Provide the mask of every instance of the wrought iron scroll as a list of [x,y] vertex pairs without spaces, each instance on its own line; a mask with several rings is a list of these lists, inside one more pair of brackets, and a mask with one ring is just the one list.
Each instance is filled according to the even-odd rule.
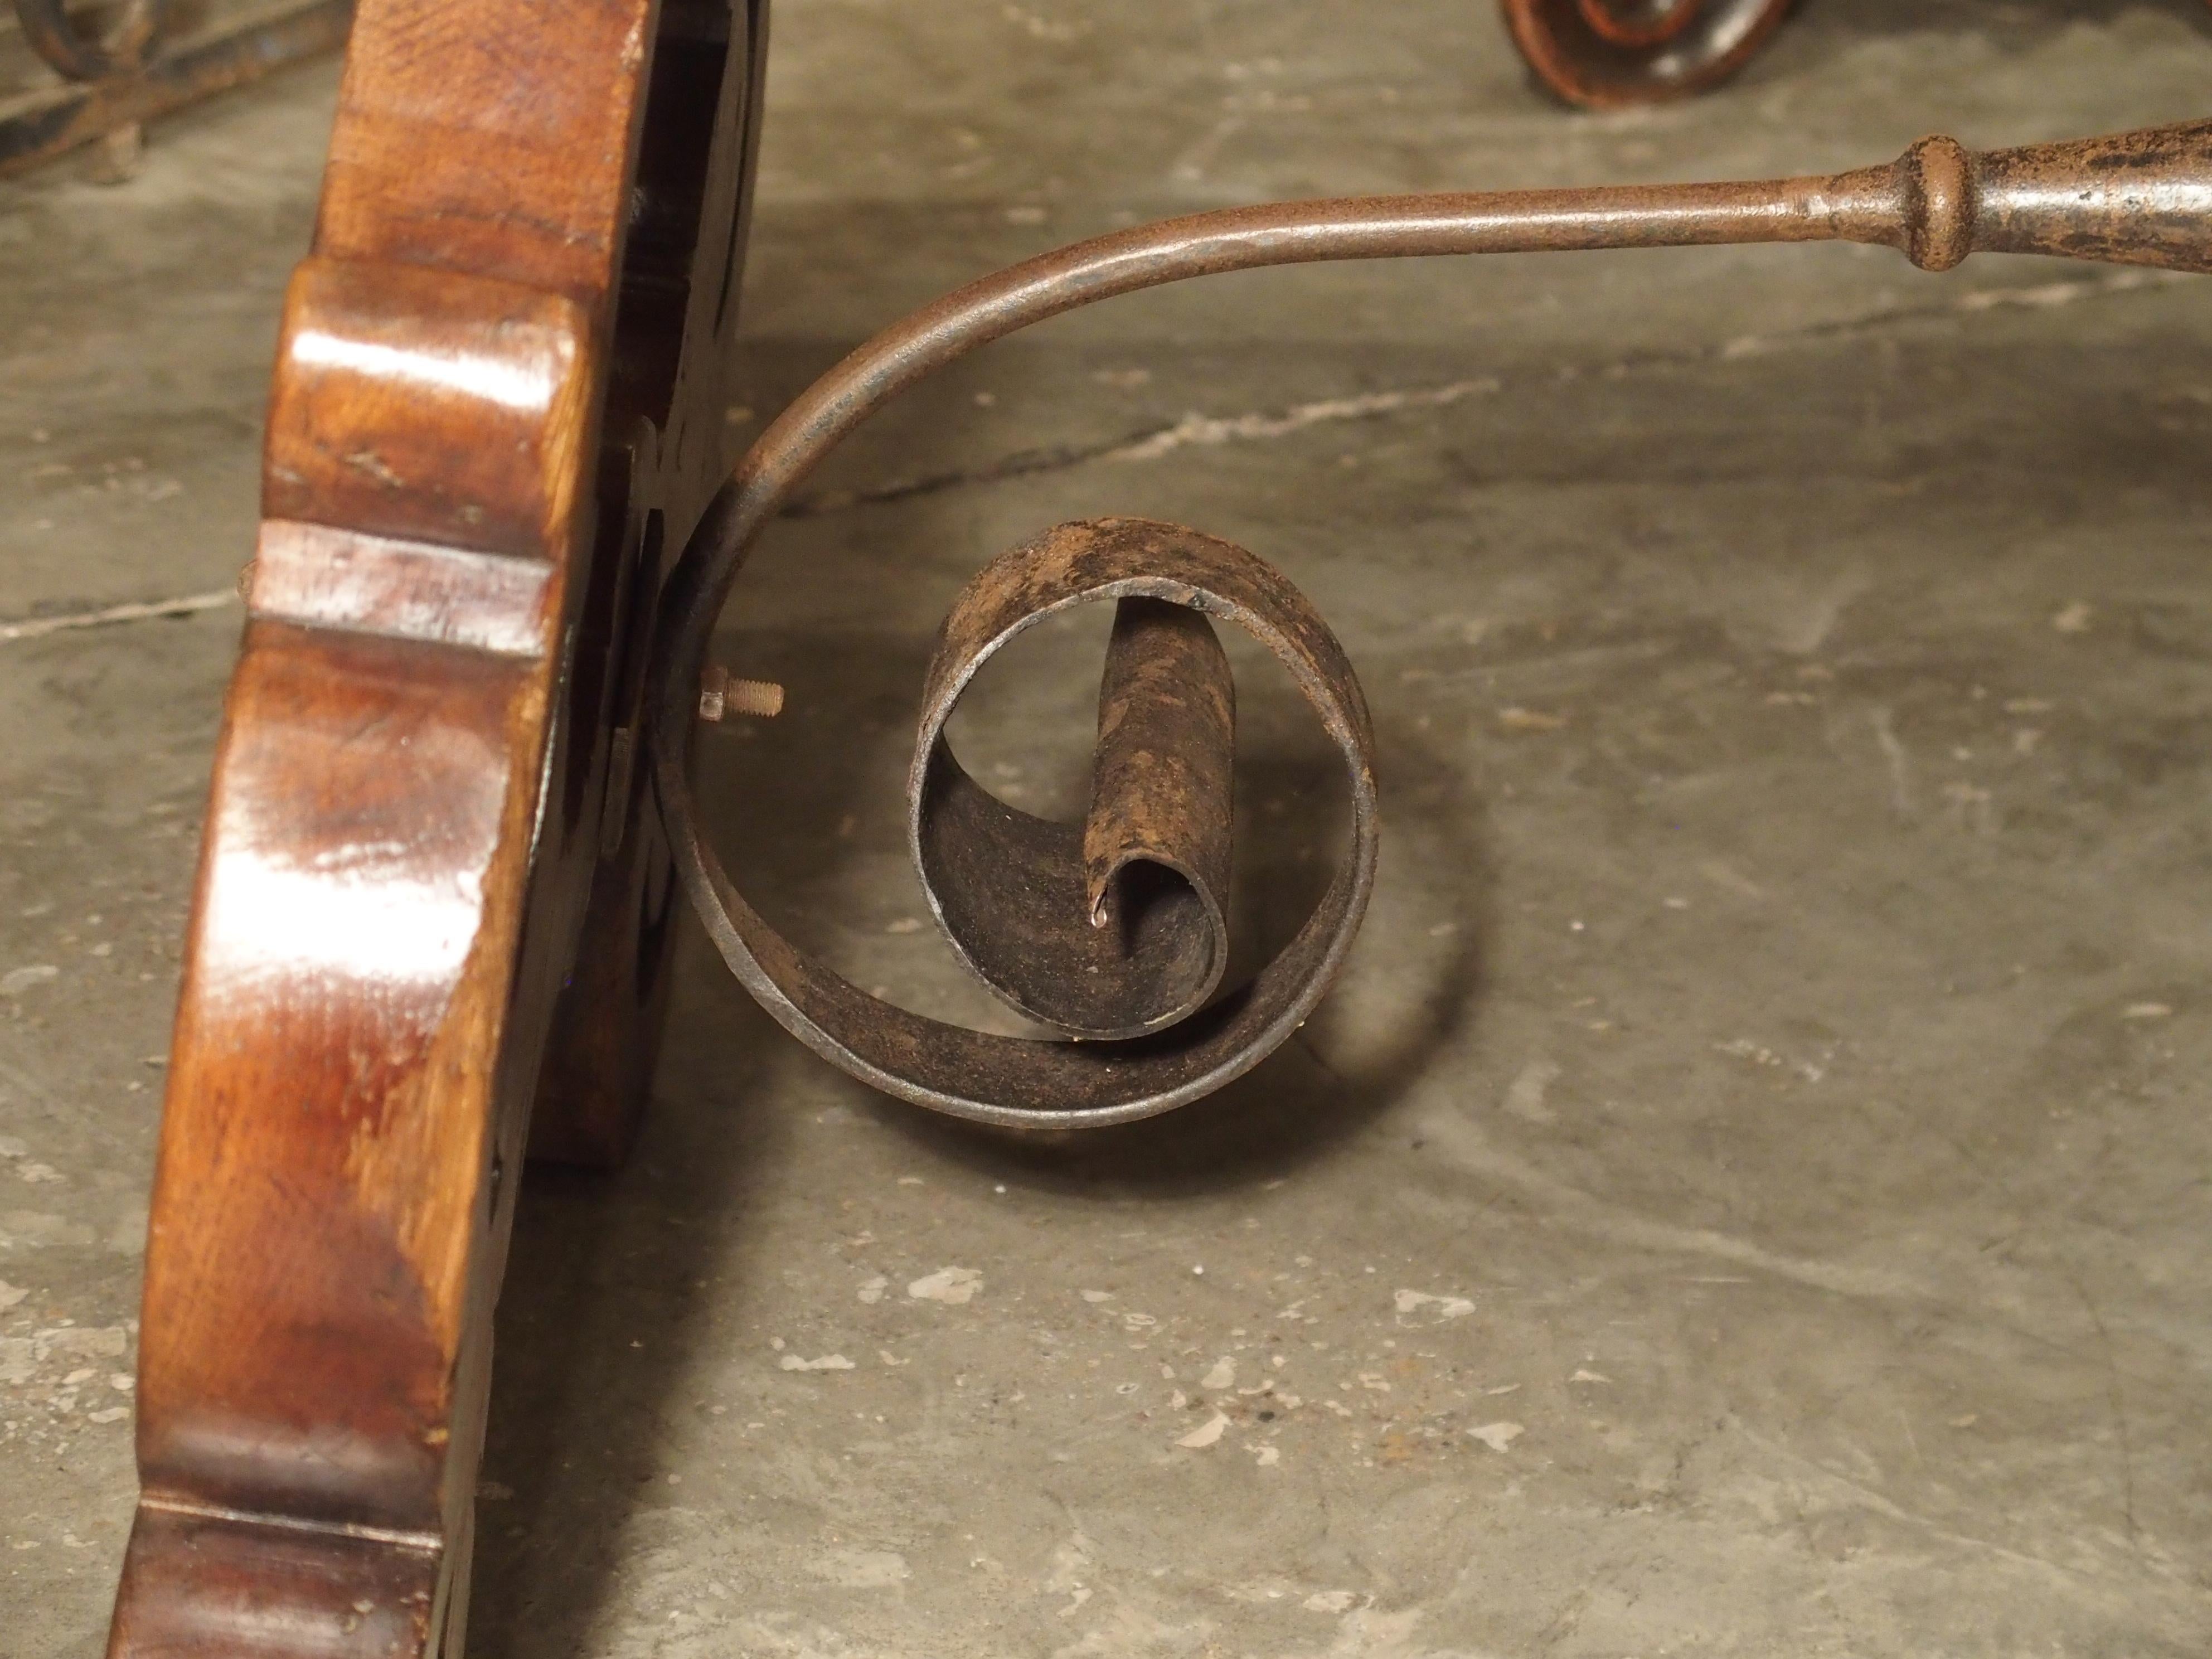
[[1534,74],[1559,97],[1585,107],[1609,108],[1689,97],[1716,86],[1741,70],[1778,26],[1793,0],[1501,0],[1502,10],[1516,46]]
[[170,21],[171,0],[128,0],[102,34],[88,35],[67,15],[59,0],[15,0],[15,8],[27,39],[40,57],[67,78],[91,82],[135,72]]
[[1562,100],[1587,108],[1606,109],[1668,101],[1708,91],[1739,71],[1759,52],[1790,9],[1796,0],[1499,0],[1514,41],[1535,76]]
[[[705,835],[689,777],[712,631],[760,533],[827,453],[891,398],[969,350],[1045,319],[1116,295],[1211,273],[1297,262],[1492,252],[1837,240],[1891,246],[1924,270],[1948,270],[1974,252],[2021,252],[2212,272],[2212,120],[2124,136],[1975,155],[1948,137],[1923,139],[1895,162],[1840,174],[1759,182],[1345,199],[1253,207],[1171,220],[1078,243],[975,282],[883,331],[821,379],[777,418],[742,459],[691,537],[666,591],[648,684],[653,784],[684,885],[732,971],[777,1021],[823,1056],[890,1095],[963,1117],[1010,1125],[1094,1125],[1139,1118],[1188,1103],[1255,1065],[1313,1010],[1343,959],[1364,909],[1376,852],[1376,791],[1366,708],[1341,647],[1290,585],[1253,556],[1182,527],[1121,520],[1060,527],[987,567],[955,607],[928,674],[909,794],[911,845],[939,919],[961,953],[1008,1002],[1068,1034],[1060,1042],[997,1036],[928,1019],[870,996],[792,945],[745,901]],[[941,738],[946,712],[983,657],[1042,615],[1086,599],[1112,599],[1227,618],[1253,631],[1282,659],[1343,753],[1353,802],[1353,848],[1293,942],[1250,982],[1216,995],[1226,839],[1224,779],[1234,701],[1205,627],[1140,611],[1130,630],[1155,635],[1109,649],[1091,817],[1082,828],[1045,823],[991,798],[962,772]],[[1134,741],[1173,775],[1146,781],[1133,773],[1125,719],[1153,723]],[[1115,881],[1133,865],[1153,866],[1147,892],[1115,896]]]
[[290,0],[189,36],[173,33],[178,14],[172,0],[127,0],[96,33],[70,15],[61,0],[13,0],[27,44],[64,80],[62,85],[29,91],[0,102],[0,178],[27,169],[81,145],[105,140],[118,170],[126,170],[143,122],[344,45],[354,0]]

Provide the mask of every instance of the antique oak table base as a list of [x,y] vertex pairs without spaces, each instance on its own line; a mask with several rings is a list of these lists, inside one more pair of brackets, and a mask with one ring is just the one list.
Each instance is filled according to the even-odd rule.
[[[726,477],[720,375],[743,247],[765,18],[759,4],[601,0],[548,16],[523,0],[365,0],[349,51],[314,245],[289,289],[269,417],[263,520],[216,768],[173,1054],[147,1263],[137,1443],[143,1490],[111,1630],[115,1659],[423,1659],[460,1653],[495,1308],[524,1153],[603,1164],[622,1155],[653,1065],[678,885],[739,977],[781,1024],[837,1066],[908,1101],[997,1124],[1085,1126],[1168,1110],[1259,1062],[1323,995],[1365,908],[1378,830],[1369,717],[1348,658],[1308,603],[1255,556],[1182,526],[1118,519],[1052,528],[988,565],[955,604],[927,677],[909,801],[910,842],[933,909],[956,950],[1005,1000],[1066,1040],[1005,1039],[938,1024],[877,1001],[799,951],[744,902],[704,835],[687,775],[698,721],[776,700],[707,661],[712,630],[756,538],[821,457],[886,400],[963,353],[1049,315],[1185,276],[1300,260],[1838,239],[1887,244],[1935,270],[1982,250],[2212,269],[2212,124],[1977,156],[1940,137],[1863,172],[1765,183],[1376,198],[1247,208],[1129,230],[1038,258],[951,295],[863,345],[781,415]],[[1348,857],[1297,936],[1249,983],[1223,990],[1235,693],[1212,624],[1244,628],[1282,660],[1341,753],[1354,830]],[[1086,823],[1047,823],[1000,803],[963,773],[942,730],[981,662],[1043,614],[1115,602]]]

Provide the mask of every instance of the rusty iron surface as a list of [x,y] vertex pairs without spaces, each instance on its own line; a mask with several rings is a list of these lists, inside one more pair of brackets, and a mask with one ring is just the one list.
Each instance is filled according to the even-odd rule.
[[26,39],[42,58],[65,77],[80,81],[94,81],[134,72],[169,24],[172,0],[127,0],[102,33],[89,35],[69,17],[60,0],[13,0]]
[[96,38],[79,33],[57,0],[14,0],[27,40],[43,59],[67,79],[65,84],[24,94],[0,104],[0,178],[26,171],[81,145],[263,77],[285,66],[342,48],[352,18],[355,0],[307,0],[261,11],[216,33],[163,47],[167,0],[137,0],[106,33]]
[[1535,76],[1561,100],[1586,107],[1613,108],[1668,101],[1700,94],[1733,76],[1755,54],[1782,21],[1794,0],[1501,0],[1502,9],[1516,46]]
[[[1254,1061],[1294,1028],[1282,1015],[1310,1008],[1313,967],[1339,960],[1366,902],[1375,852],[1373,757],[1365,706],[1348,660],[1312,607],[1272,568],[1244,550],[1181,526],[1138,519],[1063,525],[993,561],[956,601],[926,677],[922,719],[908,789],[910,845],[933,912],[957,952],[1010,1006],[1071,1036],[1086,1038],[1085,1066],[1111,1068],[1117,1091],[1151,1096],[1171,1091],[1193,1070],[1218,1071],[1204,1044],[1117,1048],[1113,1043],[1169,1029],[1208,1006],[1227,965],[1234,692],[1227,659],[1205,617],[1209,614],[1242,625],[1285,662],[1344,755],[1354,809],[1353,857],[1290,951],[1313,965],[1304,975],[1261,975],[1242,998],[1233,1036]],[[1018,633],[1074,605],[1118,603],[1102,690],[1090,813],[1081,826],[1021,812],[994,798],[957,763],[943,729],[962,692],[987,660]],[[994,1039],[971,1056],[981,1070],[966,1080],[1001,1096],[1036,1085],[1036,1044]]]
[[1668,102],[1708,92],[1736,74],[1759,52],[1793,8],[1796,0],[1499,0],[1510,33],[1534,76],[1561,100],[1585,108],[1607,110]]
[[[1196,1098],[1243,1073],[1285,1040],[1317,1005],[1348,950],[1370,895],[1378,844],[1371,721],[1347,657],[1316,611],[1277,571],[1246,550],[1181,526],[1141,519],[1060,526],[987,566],[955,604],[928,671],[909,789],[909,842],[938,921],[960,955],[1010,1006],[1083,1042],[1010,1038],[949,1025],[878,1000],[794,949],[724,882],[717,942],[745,982],[781,1022],[827,1059],[890,1093],[957,1115],[1011,1125],[1105,1123],[1148,1115]],[[1342,756],[1352,806],[1352,847],[1329,887],[1289,945],[1249,982],[1216,997],[1226,959],[1233,687],[1207,616],[1240,625],[1283,662]],[[946,719],[982,664],[1020,632],[1073,605],[1112,601],[1118,613],[1103,680],[1091,811],[1085,825],[1060,824],[1017,811],[991,796],[961,769],[943,734]]]
[[[1258,559],[1191,531],[1133,520],[1060,527],[991,567],[957,605],[930,675],[911,790],[913,842],[942,925],[966,958],[1006,1000],[1074,1034],[1145,1032],[1102,1042],[997,1037],[924,1018],[867,995],[792,945],[745,902],[702,831],[688,775],[709,638],[756,540],[826,453],[898,392],[970,350],[1042,319],[1121,294],[1212,273],[1299,262],[1470,253],[1839,240],[1891,246],[1928,270],[1947,270],[1976,251],[2050,255],[2212,271],[2212,120],[2125,135],[1977,155],[1947,137],[1922,139],[1893,162],[1828,176],[1733,183],[1337,199],[1226,210],[1136,228],[1066,246],[967,285],[883,331],[813,384],[761,434],[708,509],[667,586],[651,671],[652,777],[682,882],[726,963],[773,1017],[816,1051],[878,1089],[935,1109],[1004,1125],[1093,1125],[1142,1117],[1193,1100],[1255,1064],[1310,1011],[1343,960],[1371,879],[1376,827],[1365,706],[1342,649],[1296,592]],[[1285,660],[1346,757],[1354,799],[1354,852],[1300,933],[1255,980],[1170,1024],[1167,1018],[1210,994],[1208,902],[1219,902],[1208,770],[1224,752],[1229,710],[1169,709],[1227,695],[1192,640],[1139,639],[1153,628],[1137,612],[1127,662],[1110,672],[1091,823],[1048,836],[969,781],[938,738],[960,686],[1002,639],[1057,605],[1107,598],[1156,599],[1239,621]],[[1122,944],[1081,937],[1103,896],[1114,920],[1113,871],[1124,851],[1167,873],[1170,896],[1151,935]],[[1118,746],[1119,720],[1165,721],[1179,775],[1146,780]],[[1125,985],[1093,998],[1066,982],[1111,946]],[[1639,9],[1649,27],[1664,21],[1658,3]],[[1616,20],[1640,13],[1609,0]]]
[[1228,957],[1226,906],[1233,839],[1235,685],[1226,654],[1201,611],[1175,599],[1132,595],[1119,599],[1101,688],[1091,801],[1083,835],[1084,908],[1091,937],[1113,939],[1115,956],[1140,958],[1163,938],[1177,941],[1172,960],[1187,977],[1136,1020],[1109,1024],[1099,1035],[1135,1035],[1194,1012],[1218,987]]

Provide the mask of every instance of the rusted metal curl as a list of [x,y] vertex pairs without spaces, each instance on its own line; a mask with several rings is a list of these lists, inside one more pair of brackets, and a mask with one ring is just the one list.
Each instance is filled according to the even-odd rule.
[[[1224,904],[1231,857],[1235,691],[1227,659],[1203,611],[1232,605],[1213,589],[1243,575],[1251,556],[1171,526],[1110,521],[1062,526],[994,562],[965,589],[947,619],[927,677],[921,726],[908,790],[911,846],[931,908],[957,952],[1012,1007],[1073,1036],[1111,1040],[1143,1036],[1196,1012],[1218,985],[1229,951]],[[1091,811],[1080,826],[1034,816],[1000,800],[962,768],[943,729],[963,691],[985,663],[1018,634],[1075,605],[1117,602],[1101,690]]]
[[1741,70],[1775,32],[1796,0],[1499,0],[1511,37],[1534,75],[1562,100],[1591,109],[1613,109],[1671,101],[1710,91]]
[[1534,74],[1561,99],[1590,108],[1613,108],[1688,97],[1716,86],[1735,73],[1753,56],[1781,21],[1793,0],[1502,0],[1504,13],[1516,45]]
[[66,14],[62,0],[13,0],[26,39],[40,57],[63,76],[76,81],[94,82],[131,72],[149,56],[170,21],[171,0],[125,0],[101,33],[87,33]]
[[[996,559],[967,586],[948,617],[926,678],[922,718],[908,788],[911,848],[933,912],[960,957],[1011,1006],[1072,1036],[1094,1040],[1066,1059],[1114,1091],[1164,1096],[1235,1057],[1251,1064],[1281,1041],[1310,1007],[1363,915],[1376,861],[1375,787],[1370,719],[1347,657],[1313,607],[1275,569],[1242,548],[1179,526],[1138,519],[1063,525]],[[1212,1004],[1228,961],[1235,692],[1227,658],[1206,619],[1210,615],[1241,625],[1282,661],[1343,755],[1353,808],[1352,853],[1284,959],[1219,1003],[1220,1013],[1171,1044],[1129,1042],[1176,1026]],[[1077,605],[1112,600],[1118,607],[1102,682],[1090,812],[1080,826],[1039,817],[1000,802],[960,767],[943,729],[963,690],[998,649],[1028,628]],[[993,1091],[1017,1100],[1036,1085],[1035,1043],[972,1052],[975,1063],[999,1066]]]
[[64,0],[13,0],[27,44],[64,80],[0,103],[0,179],[22,172],[84,143],[104,139],[110,144],[110,178],[127,176],[141,125],[206,97],[253,82],[292,63],[343,46],[350,21],[354,0],[289,0],[211,27],[201,8],[177,5],[171,0],[131,0],[107,8],[66,5]]
[[[1206,1094],[1256,1063],[1291,1035],[1320,1000],[1356,933],[1371,890],[1377,849],[1372,724],[1348,658],[1318,613],[1275,569],[1243,549],[1182,526],[1139,519],[1061,525],[992,562],[966,586],[946,618],[927,672],[908,795],[910,846],[934,915],[957,953],[1010,1006],[1079,1041],[1021,1040],[947,1025],[872,998],[794,950],[724,884],[716,941],[769,1010],[826,1057],[886,1091],[955,1115],[1005,1123],[1103,1123],[1152,1114]],[[1281,661],[1342,756],[1352,806],[1352,846],[1331,884],[1291,943],[1249,982],[1218,996],[1230,949],[1226,915],[1232,829],[1233,680],[1209,617],[1241,626]],[[962,768],[944,732],[953,708],[983,665],[1024,629],[1081,604],[1116,605],[1102,684],[1090,812],[1082,825],[1036,817],[996,799]]]
[[[1366,902],[1375,860],[1375,791],[1367,713],[1343,651],[1295,589],[1253,556],[1190,530],[1134,520],[1061,526],[993,564],[957,605],[928,676],[910,794],[913,847],[938,916],[959,951],[1009,1003],[1082,1041],[1009,1039],[941,1024],[872,998],[787,941],[744,899],[701,830],[688,773],[710,635],[755,541],[823,456],[892,396],[970,349],[1045,319],[1118,295],[1215,272],[1313,260],[1834,240],[1889,246],[1926,270],[1948,270],[1976,251],[2037,254],[2212,271],[2212,120],[2110,137],[1976,155],[1948,137],[1923,138],[1894,162],[1833,175],[1753,182],[1323,200],[1200,214],[1080,242],[979,280],[883,331],[804,392],[755,442],[695,530],[665,590],[650,672],[653,778],[678,875],[725,960],[772,1016],[818,1053],[878,1089],[935,1109],[997,1123],[1086,1125],[1140,1118],[1194,1100],[1256,1064],[1312,1011],[1343,960]],[[1354,846],[1325,896],[1284,951],[1248,986],[1221,995],[1232,696],[1212,635],[1195,612],[1240,623],[1284,660],[1344,756],[1353,801]],[[1109,655],[1090,819],[1079,830],[1018,815],[967,778],[942,738],[951,706],[981,662],[1019,629],[1068,605],[1110,599],[1123,607]],[[1723,14],[1726,0],[1587,0],[1617,27]]]

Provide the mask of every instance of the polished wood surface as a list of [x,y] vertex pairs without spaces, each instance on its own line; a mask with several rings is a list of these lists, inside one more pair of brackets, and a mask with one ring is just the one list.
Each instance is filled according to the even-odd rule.
[[635,1119],[657,1037],[670,879],[634,762],[643,643],[665,557],[721,473],[721,343],[733,318],[763,20],[756,6],[592,0],[550,15],[519,0],[365,0],[349,52],[313,248],[289,288],[270,407],[262,513],[243,647],[226,706],[187,951],[153,1208],[142,1339],[138,1445],[143,1494],[117,1604],[111,1656],[425,1656],[459,1652],[495,1301],[534,1104],[541,1151],[589,1161],[618,1158]]

